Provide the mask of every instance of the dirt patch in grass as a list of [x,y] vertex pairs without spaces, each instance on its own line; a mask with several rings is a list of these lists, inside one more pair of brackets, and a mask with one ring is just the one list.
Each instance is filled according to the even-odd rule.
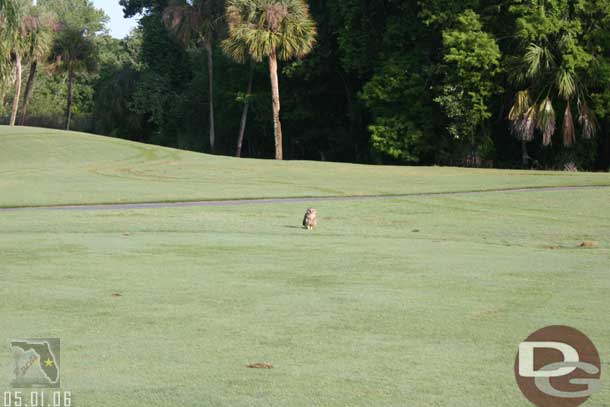
[[598,243],[593,241],[585,241],[580,244],[581,249],[582,248],[596,248],[598,247]]
[[273,367],[271,364],[265,363],[256,363],[248,365],[247,364],[247,368],[254,369],[273,369]]

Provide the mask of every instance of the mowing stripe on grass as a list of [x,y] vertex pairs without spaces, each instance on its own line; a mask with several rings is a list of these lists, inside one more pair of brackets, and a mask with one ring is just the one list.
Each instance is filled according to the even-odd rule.
[[67,205],[43,206],[0,207],[0,212],[6,212],[32,210],[86,211],[115,210],[131,210],[165,208],[213,207],[248,205],[264,205],[294,203],[302,203],[367,200],[374,199],[387,199],[419,197],[463,195],[494,193],[511,193],[544,192],[582,190],[610,189],[610,186],[574,186],[552,187],[513,188],[469,191],[412,193],[404,194],[378,195],[341,196],[311,197],[271,198],[194,201],[166,202],[151,202],[120,204]]

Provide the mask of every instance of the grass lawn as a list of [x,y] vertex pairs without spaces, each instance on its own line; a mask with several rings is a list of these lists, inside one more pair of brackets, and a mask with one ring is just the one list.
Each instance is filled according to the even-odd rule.
[[[4,338],[57,337],[62,338],[62,388],[73,392],[74,406],[400,406],[512,407],[529,405],[516,386],[512,371],[518,344],[531,333],[547,325],[566,324],[584,331],[597,345],[605,363],[610,362],[610,189],[501,193],[317,203],[321,228],[311,233],[298,228],[307,203],[119,211],[26,211],[0,212],[0,321]],[[610,184],[609,174],[571,174],[373,167],[307,163],[275,163],[204,156],[79,135],[22,134],[0,129],[0,167],[5,175],[0,181],[0,203],[5,206],[198,198],[356,194],[482,189],[512,186]],[[7,345],[0,348],[0,371],[7,372],[0,381],[0,391],[8,387],[12,358]],[[609,364],[605,367],[603,389],[587,405],[599,407],[610,401]],[[248,370],[245,365],[258,362],[272,363],[272,370]],[[163,152],[178,158],[142,158],[148,151]],[[599,242],[594,249],[578,248],[583,239]],[[166,160],[171,177],[162,178],[164,168],[154,166]],[[28,153],[27,140],[42,150]],[[29,155],[21,161],[13,155],[19,150]],[[133,159],[137,147],[144,154]]]
[[610,174],[572,174],[561,172],[540,172],[439,168],[370,166],[304,162],[281,162],[258,160],[244,160],[200,154],[140,144],[117,139],[43,129],[0,126],[0,206],[25,206],[65,204],[231,199],[236,198],[303,197],[461,191],[544,186],[610,185]]

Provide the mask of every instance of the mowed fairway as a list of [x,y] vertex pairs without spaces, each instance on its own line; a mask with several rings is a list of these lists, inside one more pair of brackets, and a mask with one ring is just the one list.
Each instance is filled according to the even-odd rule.
[[[58,337],[62,339],[62,388],[73,392],[74,406],[529,406],[516,387],[512,372],[518,344],[532,332],[547,325],[566,324],[584,331],[597,344],[604,363],[610,362],[610,189],[484,193],[449,196],[392,198],[344,202],[316,202],[321,227],[312,233],[298,227],[308,203],[164,209],[84,211],[27,210],[0,213],[0,321],[4,339]],[[19,137],[6,128],[0,129],[0,206],[200,199],[431,192],[560,185],[610,185],[609,174],[568,174],[426,168],[391,168],[309,163],[278,163],[205,156],[89,136],[28,129]],[[13,361],[9,347],[0,347],[0,391],[7,390]],[[609,365],[605,364],[603,390],[590,401],[590,406],[604,406],[610,399]],[[167,169],[174,181],[138,175],[164,173],[160,154],[177,155],[177,163]],[[154,151],[157,158],[128,160],[132,150]],[[272,370],[247,369],[246,365],[261,362],[273,364]],[[596,248],[579,248],[584,239],[597,242]],[[41,149],[27,152],[27,139]],[[18,151],[38,157],[19,160]]]
[[536,172],[443,168],[388,167],[325,163],[246,160],[206,155],[152,146],[104,137],[42,129],[0,126],[0,207],[131,202],[154,202],[252,198],[366,195],[385,195],[430,192],[465,191],[550,186],[610,185],[610,176],[606,174],[572,174],[560,172]]

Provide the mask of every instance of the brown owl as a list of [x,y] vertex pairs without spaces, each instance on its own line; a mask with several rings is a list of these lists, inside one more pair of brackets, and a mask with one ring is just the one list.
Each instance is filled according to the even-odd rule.
[[313,230],[317,225],[317,213],[316,209],[312,208],[309,208],[305,214],[303,221],[303,226],[309,230]]

